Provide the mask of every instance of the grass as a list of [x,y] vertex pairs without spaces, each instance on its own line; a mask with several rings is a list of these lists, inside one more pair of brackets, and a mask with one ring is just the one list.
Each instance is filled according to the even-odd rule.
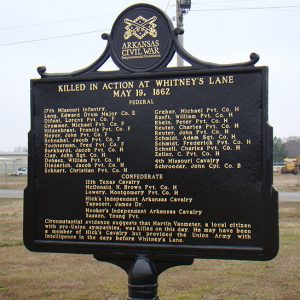
[[[110,300],[127,299],[127,277],[126,273],[114,265],[97,261],[90,255],[32,253],[26,250],[22,243],[22,200],[10,200],[0,199],[0,299],[75,299],[93,299]],[[291,203],[285,202],[280,204],[280,237],[281,241],[280,252],[274,260],[267,262],[227,261],[223,260],[195,260],[194,264],[190,266],[175,267],[164,272],[159,276],[159,294],[161,300],[190,300],[203,299],[207,300],[218,299],[242,300],[255,299],[286,299],[293,300],[300,299],[300,203]]]
[[6,189],[23,190],[27,185],[27,176],[0,176],[0,189]]

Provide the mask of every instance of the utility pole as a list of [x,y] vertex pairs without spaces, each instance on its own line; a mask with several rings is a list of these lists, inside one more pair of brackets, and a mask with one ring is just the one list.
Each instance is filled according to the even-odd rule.
[[[176,26],[179,28],[183,29],[184,25],[183,22],[183,18],[184,14],[187,14],[191,7],[191,0],[176,0]],[[184,62],[182,58],[178,53],[177,56],[177,66],[179,67],[184,66]],[[184,39],[183,34],[179,34],[178,37],[179,42],[182,46],[183,48]]]
[[297,173],[298,181],[297,186],[300,186],[300,156],[298,156],[297,155],[296,160]]

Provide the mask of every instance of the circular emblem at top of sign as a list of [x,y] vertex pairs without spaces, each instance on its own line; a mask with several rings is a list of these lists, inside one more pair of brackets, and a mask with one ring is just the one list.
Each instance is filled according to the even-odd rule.
[[153,6],[145,4],[138,4],[128,8],[119,15],[112,28],[111,37],[112,57],[115,63],[120,67],[133,72],[148,71],[155,69],[167,58],[172,46],[172,41],[171,32],[173,28],[171,20],[160,10]]

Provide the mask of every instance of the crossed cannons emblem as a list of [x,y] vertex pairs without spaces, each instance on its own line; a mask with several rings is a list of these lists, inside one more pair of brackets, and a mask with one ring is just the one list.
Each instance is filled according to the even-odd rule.
[[156,15],[154,16],[149,19],[147,19],[141,16],[140,16],[135,19],[131,20],[127,18],[124,21],[125,25],[126,24],[125,28],[124,39],[126,40],[133,36],[141,40],[142,39],[148,34],[153,37],[157,37],[157,31],[155,28],[158,26],[154,23],[157,19]]

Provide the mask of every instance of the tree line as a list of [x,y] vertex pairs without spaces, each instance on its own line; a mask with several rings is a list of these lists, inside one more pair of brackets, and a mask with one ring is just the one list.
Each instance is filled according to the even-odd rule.
[[282,162],[285,158],[289,157],[291,158],[295,157],[300,156],[300,137],[290,137],[285,140],[282,139],[275,136],[273,139],[273,161],[276,162]]

